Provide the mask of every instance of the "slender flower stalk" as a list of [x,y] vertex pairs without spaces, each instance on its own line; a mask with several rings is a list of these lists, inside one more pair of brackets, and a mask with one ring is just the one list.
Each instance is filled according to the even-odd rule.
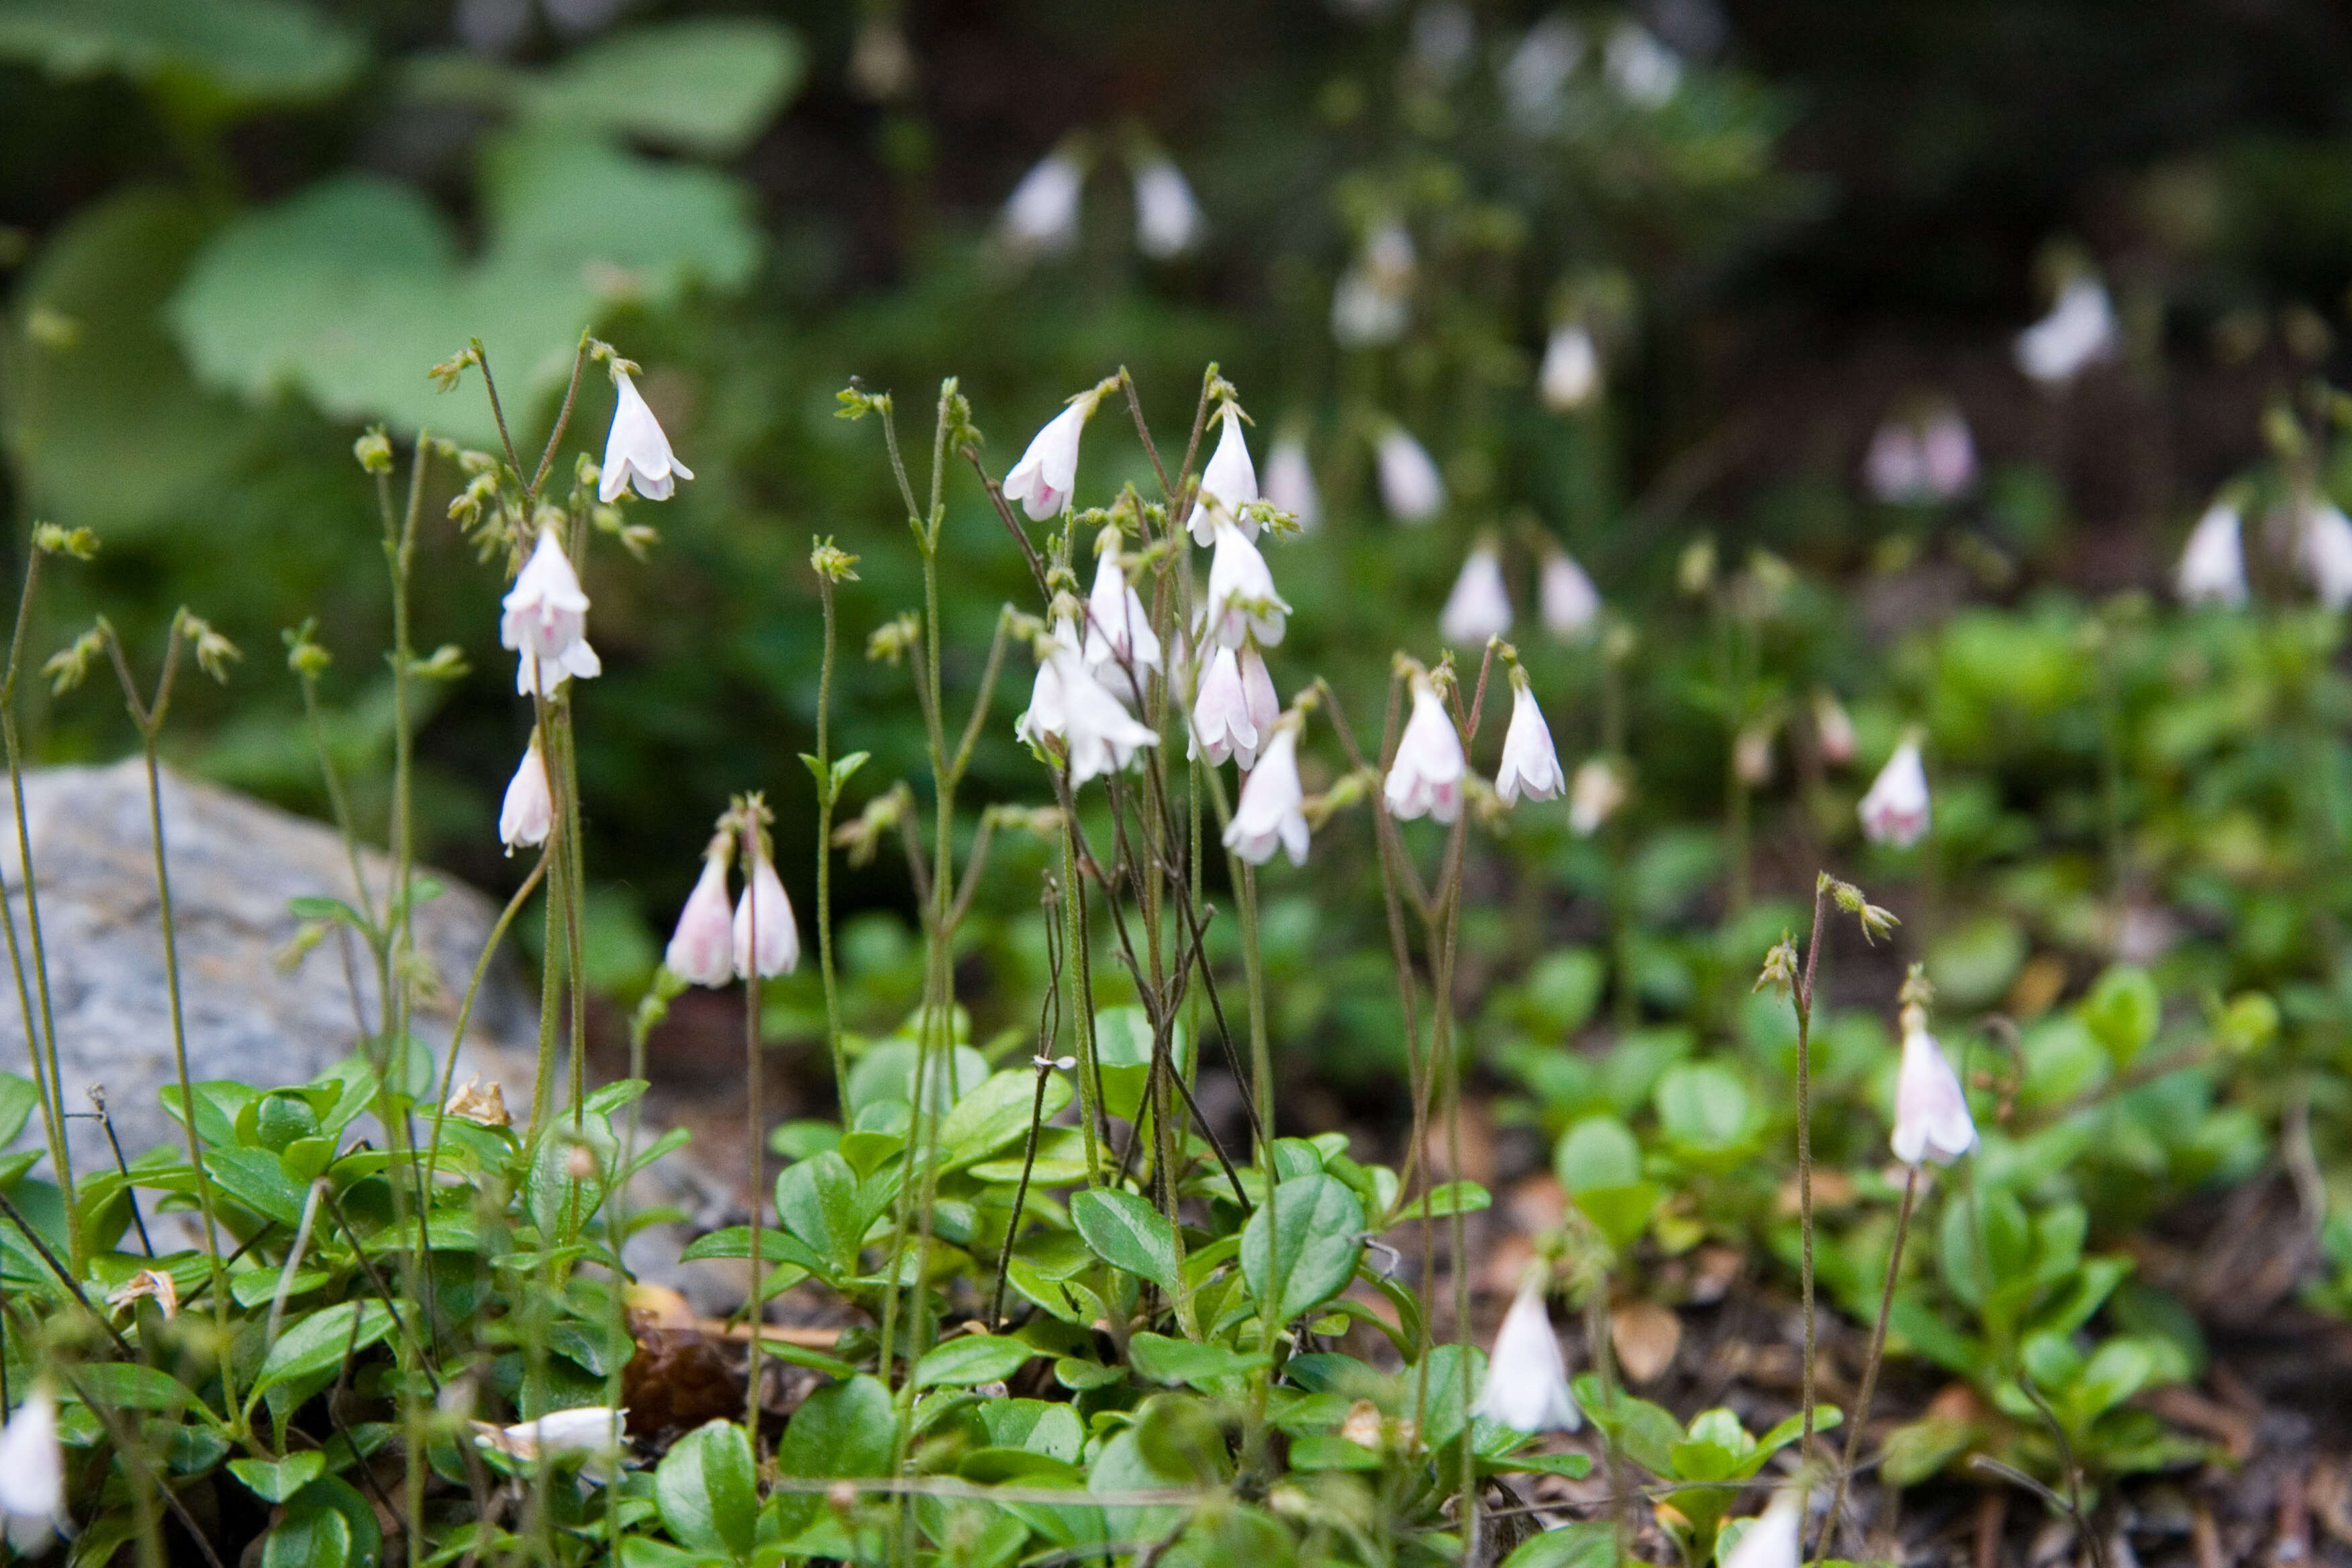
[[863,754],[844,762],[842,777],[836,777],[829,737],[830,701],[836,645],[835,588],[840,581],[856,581],[856,558],[835,549],[829,539],[814,544],[810,561],[817,579],[823,613],[824,638],[816,712],[816,753],[813,771],[816,775],[818,800],[816,926],[821,975],[825,997],[828,1047],[835,1078],[837,1100],[846,1114],[848,1075],[833,950],[830,889],[833,819],[842,783],[864,761]]

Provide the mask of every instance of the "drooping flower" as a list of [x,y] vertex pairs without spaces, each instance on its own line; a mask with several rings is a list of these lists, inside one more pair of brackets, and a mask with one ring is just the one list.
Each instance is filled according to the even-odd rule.
[[1097,574],[1087,602],[1088,626],[1083,647],[1084,661],[1116,693],[1141,700],[1134,689],[1145,670],[1160,668],[1162,647],[1138,593],[1128,584],[1117,552],[1117,536],[1099,545]]
[[1265,865],[1279,845],[1295,866],[1303,864],[1308,849],[1309,829],[1304,815],[1304,797],[1296,758],[1297,723],[1295,717],[1276,722],[1255,767],[1249,770],[1223,838],[1224,846],[1250,865]]
[[2118,346],[2118,327],[2107,292],[2096,276],[2082,272],[2064,284],[2048,314],[2019,335],[2015,349],[2017,363],[2026,375],[2047,387],[2063,386],[2094,363],[2111,357]]
[[1442,510],[1446,500],[1446,489],[1436,465],[1421,443],[1400,426],[1391,426],[1380,438],[1377,454],[1379,482],[1384,504],[1395,521],[1409,523],[1427,522]]
[[599,475],[599,499],[609,506],[632,484],[641,498],[665,501],[672,497],[677,479],[693,479],[693,472],[675,458],[666,435],[627,373],[615,368],[616,405]]
[[1031,521],[1041,521],[1058,516],[1072,498],[1081,436],[1098,401],[1091,391],[1072,400],[1065,409],[1040,429],[1005,479],[1003,489],[1006,500],[1019,502]]
[[1966,493],[1975,481],[1976,462],[1972,438],[1963,416],[1950,404],[1942,402],[1923,415],[1890,414],[1876,430],[1864,461],[1865,485],[1874,499],[1891,504],[1925,504],[1950,501]]
[[1016,722],[1016,733],[1041,752],[1065,760],[1074,789],[1098,775],[1129,767],[1139,748],[1158,744],[1158,733],[1134,719],[1113,693],[1087,669],[1075,645],[1076,637],[1064,622],[1052,640],[1040,640],[1040,667],[1030,706]]
[[2203,514],[2185,546],[2176,573],[2176,588],[2180,600],[2189,605],[2243,605],[2249,595],[2243,558],[2241,515],[2235,506],[2217,500]]
[[1722,1568],[1800,1568],[1803,1501],[1801,1486],[1787,1486],[1777,1491],[1766,1509],[1740,1536],[1723,1562]]
[[1483,647],[1489,638],[1509,631],[1513,615],[1498,552],[1491,540],[1481,539],[1467,556],[1440,616],[1440,630],[1446,642],[1456,648],[1470,649]]
[[1546,632],[1558,640],[1572,642],[1588,638],[1599,623],[1601,599],[1588,574],[1563,550],[1554,548],[1546,550],[1538,576],[1538,613]]
[[1213,764],[1221,765],[1230,757],[1237,757],[1245,771],[1255,761],[1260,733],[1251,711],[1235,650],[1219,646],[1202,681],[1191,715],[1190,755],[1205,755]]
[[1923,472],[1929,492],[1940,500],[1951,500],[1966,493],[1974,484],[1978,467],[1972,436],[1963,414],[1953,405],[1943,403],[1936,406],[1920,427],[1919,437]]
[[1260,551],[1219,506],[1211,506],[1214,542],[1207,591],[1207,627],[1210,635],[1224,646],[1238,648],[1245,637],[1254,637],[1262,647],[1278,646],[1284,637],[1289,606],[1276,593],[1270,571]]
[[1412,708],[1384,784],[1385,799],[1393,816],[1408,821],[1426,815],[1440,824],[1453,824],[1460,811],[1466,764],[1458,732],[1427,676],[1417,673],[1412,678]]
[[732,917],[727,876],[733,836],[721,833],[707,853],[703,869],[680,914],[663,961],[671,971],[690,983],[709,987],[724,986],[734,975]]
[[1672,99],[1679,89],[1684,68],[1680,57],[1638,24],[1629,19],[1620,23],[1606,44],[1604,68],[1611,85],[1628,101],[1643,108],[1657,109]]
[[1303,442],[1292,436],[1278,437],[1270,452],[1262,497],[1278,510],[1296,518],[1301,529],[1312,529],[1320,521],[1320,497],[1311,464]]
[[1375,229],[1367,238],[1361,256],[1340,277],[1334,289],[1331,321],[1334,338],[1343,347],[1367,347],[1391,342],[1402,336],[1410,320],[1410,299],[1418,263],[1410,234],[1400,223],[1389,222]]
[[1538,388],[1545,405],[1555,412],[1570,412],[1590,404],[1601,385],[1600,355],[1591,331],[1580,322],[1567,322],[1552,329],[1539,369]]
[[1077,237],[1079,204],[1085,174],[1075,156],[1058,148],[1045,156],[1028,171],[1008,196],[999,219],[999,231],[1007,246],[1019,255],[1055,254],[1068,249]]
[[1506,59],[1498,73],[1507,109],[1514,123],[1528,135],[1542,135],[1553,130],[1560,121],[1562,91],[1587,47],[1583,32],[1565,14],[1554,14],[1532,26]]
[[1917,742],[1907,739],[1899,745],[1860,803],[1858,812],[1864,835],[1874,842],[1899,849],[1908,849],[1927,833],[1931,819],[1928,784]]
[[1519,1432],[1580,1429],[1583,1422],[1569,1384],[1564,1359],[1538,1283],[1531,1278],[1518,1292],[1499,1328],[1486,1378],[1471,1411]]
[[756,944],[757,973],[763,977],[791,973],[797,966],[800,952],[795,919],[786,892],[756,834],[747,832],[749,873],[733,915],[731,953],[733,967],[738,977],[748,979],[752,975]]
[[1565,790],[1566,781],[1550,732],[1522,668],[1512,666],[1513,708],[1496,778],[1496,794],[1507,805],[1514,804],[1522,792],[1531,802],[1555,799]]
[[1884,420],[1874,433],[1864,458],[1864,473],[1867,489],[1874,500],[1890,504],[1916,500],[1925,493],[1924,465],[1916,433],[1906,422],[1891,416]]
[[2313,510],[2307,523],[2302,550],[2304,564],[2323,604],[2331,609],[2340,609],[2352,603],[2352,520],[2331,502],[2322,501]]
[[590,1455],[592,1462],[582,1468],[583,1478],[610,1481],[620,1451],[627,1408],[589,1406],[547,1412],[541,1418],[501,1427],[479,1421],[472,1423],[478,1445],[525,1464],[576,1454]]
[[1978,1137],[1962,1087],[1936,1039],[1923,1027],[1913,1027],[1906,1033],[1896,1086],[1895,1126],[1890,1142],[1894,1152],[1904,1163],[1916,1165],[1924,1159],[1948,1165],[1975,1146]]
[[1618,769],[1605,758],[1592,757],[1580,764],[1570,784],[1570,829],[1580,837],[1590,837],[1623,805],[1629,792]]
[[1733,762],[1736,774],[1742,784],[1751,788],[1760,788],[1769,784],[1773,773],[1773,752],[1774,725],[1769,722],[1750,722],[1735,735]]
[[501,645],[519,653],[517,693],[527,696],[541,689],[551,695],[569,677],[593,678],[601,674],[601,661],[584,637],[584,621],[589,604],[553,527],[542,530],[538,543],[502,603]]
[[[1269,670],[1256,644],[1246,640],[1240,652],[1238,663],[1245,707],[1261,740],[1269,735],[1281,712],[1281,704]],[[1253,764],[1244,757],[1241,764],[1245,770]]]
[[[1065,699],[1062,661],[1053,656],[1040,656],[1029,706],[1015,720],[1015,735],[1039,752],[1048,751],[1048,741],[1060,742],[1066,728],[1066,704]],[[1054,624],[1053,639],[1057,651],[1077,652],[1080,639],[1069,619],[1061,617]]]
[[5,1515],[6,1538],[15,1552],[29,1554],[41,1549],[66,1523],[64,1491],[65,1475],[55,1401],[46,1381],[36,1381],[21,1405],[0,1429],[0,1515]]
[[553,807],[549,779],[535,730],[525,752],[504,795],[499,821],[499,836],[509,856],[517,847],[544,844],[551,827]]
[[1138,247],[1148,258],[1168,259],[1184,253],[1196,244],[1205,225],[1202,215],[1188,181],[1173,162],[1161,155],[1148,159],[1136,170],[1134,178]]
[[1816,689],[1811,699],[1811,710],[1816,741],[1822,759],[1832,765],[1843,765],[1852,761],[1856,750],[1857,739],[1851,719],[1833,693],[1825,689]]
[[1205,547],[1213,542],[1214,520],[1208,501],[1212,499],[1222,505],[1234,525],[1254,539],[1258,530],[1256,521],[1239,510],[1260,497],[1257,479],[1245,440],[1240,410],[1229,401],[1220,405],[1221,435],[1199,481],[1200,500],[1192,507],[1188,524],[1195,542]]

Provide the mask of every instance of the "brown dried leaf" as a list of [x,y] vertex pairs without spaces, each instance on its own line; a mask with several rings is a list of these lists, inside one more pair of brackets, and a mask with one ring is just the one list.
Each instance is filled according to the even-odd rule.
[[1619,1363],[1628,1382],[1646,1384],[1668,1370],[1679,1348],[1683,1330],[1678,1317],[1669,1309],[1646,1300],[1622,1303],[1612,1310],[1612,1340]]

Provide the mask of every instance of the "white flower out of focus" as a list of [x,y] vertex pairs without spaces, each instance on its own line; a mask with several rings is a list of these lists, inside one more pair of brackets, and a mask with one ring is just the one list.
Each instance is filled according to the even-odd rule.
[[2235,506],[2218,500],[2206,510],[2192,531],[2182,552],[2176,573],[2176,591],[2183,604],[2242,606],[2250,595],[2243,558],[2241,514]]
[[1220,405],[1217,416],[1223,425],[1219,438],[1198,483],[1198,497],[1189,518],[1190,531],[1196,543],[1205,547],[1213,544],[1215,522],[1209,501],[1220,502],[1233,523],[1253,539],[1259,530],[1256,521],[1240,510],[1261,497],[1258,481],[1247,446],[1240,410],[1229,401]]
[[1067,250],[1077,238],[1080,198],[1085,173],[1075,157],[1059,149],[1048,153],[1027,172],[1007,198],[999,219],[999,232],[1006,246],[1020,255],[1054,254]]
[[1554,328],[1548,341],[1538,373],[1538,388],[1545,405],[1553,412],[1569,412],[1589,405],[1601,387],[1601,369],[1598,347],[1590,330],[1581,323],[1565,323]]
[[1681,58],[1637,23],[1628,20],[1621,22],[1606,44],[1604,67],[1610,83],[1624,100],[1643,109],[1656,109],[1672,100],[1680,87],[1684,68]]
[[1977,467],[1972,437],[1963,416],[1948,404],[1937,405],[1921,419],[1891,415],[1879,426],[1866,454],[1864,468],[1865,484],[1874,500],[1890,504],[1921,504],[1951,501],[1965,494],[1975,483]]
[[1277,721],[1255,766],[1249,771],[1223,837],[1224,846],[1250,865],[1265,865],[1279,846],[1295,866],[1304,864],[1309,846],[1309,828],[1304,815],[1304,797],[1296,756],[1297,720]]
[[1843,765],[1853,761],[1857,746],[1857,737],[1850,717],[1833,694],[1825,689],[1818,689],[1812,694],[1811,704],[1815,738],[1822,759],[1832,765]]
[[1580,764],[1570,784],[1570,830],[1580,837],[1591,837],[1624,803],[1629,793],[1618,769],[1606,759],[1595,757]]
[[27,1554],[39,1551],[66,1521],[64,1492],[65,1473],[54,1398],[46,1382],[37,1381],[0,1431],[0,1515],[5,1515],[6,1538],[16,1552]]
[[1512,50],[1498,72],[1507,110],[1515,125],[1526,134],[1542,135],[1557,128],[1561,116],[1563,89],[1586,51],[1584,33],[1563,14],[1555,14],[1534,25]]
[[538,1419],[501,1427],[480,1422],[473,1423],[478,1445],[525,1464],[580,1454],[591,1456],[592,1462],[582,1468],[583,1478],[605,1481],[614,1479],[627,1409],[589,1406],[549,1412]]
[[2330,609],[2341,609],[2352,602],[2352,522],[2334,503],[2323,501],[2310,514],[2302,545],[2303,564],[2311,578],[2321,602]]
[[1936,1039],[1922,1027],[1906,1029],[1896,1085],[1895,1126],[1890,1142],[1896,1159],[1915,1167],[1925,1159],[1948,1165],[1976,1146],[1977,1134],[1962,1087]]
[[2095,363],[2112,357],[2118,346],[2118,328],[2107,291],[2096,277],[2080,273],[2064,285],[2048,314],[2019,335],[2015,346],[2016,363],[2027,376],[2048,388],[2064,386]]
[[1925,836],[1930,824],[1929,790],[1918,743],[1906,740],[1897,747],[1857,807],[1864,836],[1874,842],[1898,849],[1908,849]]
[[1276,438],[1270,451],[1262,497],[1278,510],[1294,516],[1302,530],[1313,529],[1322,517],[1319,491],[1304,442],[1292,436],[1283,436]]
[[1346,348],[1370,347],[1392,342],[1402,335],[1410,321],[1410,299],[1417,269],[1417,258],[1410,235],[1402,225],[1390,221],[1369,236],[1361,256],[1344,271],[1334,289],[1331,322],[1335,341]]
[[1145,255],[1155,259],[1172,259],[1195,247],[1206,225],[1189,182],[1171,161],[1161,155],[1146,161],[1137,169],[1134,180],[1138,247]]
[[1506,733],[1496,779],[1496,794],[1507,805],[1513,805],[1523,793],[1529,801],[1549,801],[1561,795],[1567,784],[1550,732],[1523,670],[1515,665],[1512,669],[1513,710]]
[[1566,642],[1582,641],[1590,637],[1597,626],[1601,605],[1598,593],[1589,575],[1564,550],[1547,549],[1538,575],[1538,616],[1546,631],[1556,639]]
[[1433,686],[1425,676],[1413,676],[1412,710],[1384,784],[1384,797],[1392,815],[1402,821],[1427,816],[1440,824],[1453,824],[1461,810],[1466,763],[1458,733]]
[[1538,1283],[1531,1279],[1521,1287],[1499,1328],[1485,1380],[1471,1411],[1521,1433],[1580,1429],[1583,1421],[1570,1387],[1563,1357]]
[[1446,502],[1446,489],[1436,465],[1421,443],[1400,426],[1391,426],[1380,439],[1377,450],[1378,478],[1383,503],[1394,520],[1407,523],[1423,523],[1435,517]]
[[543,529],[534,550],[502,602],[501,645],[520,655],[517,679],[518,694],[552,694],[568,677],[594,678],[601,673],[601,661],[584,637],[584,622],[589,602],[552,527]]
[[543,844],[551,829],[553,805],[544,761],[535,730],[525,752],[505,793],[499,818],[499,836],[509,856],[516,847]]
[[1076,398],[1038,432],[1004,479],[1003,490],[1007,500],[1019,502],[1031,521],[1043,521],[1058,516],[1067,506],[1073,494],[1081,436],[1098,401],[1091,391]]
[[[762,847],[754,845],[746,851],[750,868],[744,889],[737,903],[732,924],[732,961],[737,976],[750,979],[756,955],[758,974],[768,977],[793,973],[799,963],[800,949],[795,919],[785,890]],[[746,831],[747,839],[757,837]]]
[[1722,1563],[1722,1568],[1800,1568],[1802,1514],[1802,1486],[1783,1487],[1755,1521],[1744,1531]]
[[1469,552],[1442,610],[1439,622],[1441,635],[1451,647],[1465,650],[1483,647],[1489,638],[1506,634],[1512,625],[1513,615],[1498,551],[1491,541],[1481,540]]
[[600,470],[599,499],[609,506],[632,484],[641,497],[656,501],[671,499],[677,479],[693,479],[693,472],[675,458],[666,435],[628,374],[616,368],[612,372],[616,389],[616,405]]
[[704,868],[683,909],[665,954],[664,964],[675,973],[692,984],[711,987],[726,985],[734,975],[732,918],[728,883],[727,840],[723,837],[706,858]]
[[1206,597],[1208,634],[1225,647],[1238,648],[1245,637],[1254,637],[1263,647],[1278,647],[1284,637],[1289,606],[1276,591],[1270,570],[1258,548],[1219,506],[1210,509],[1215,541]]

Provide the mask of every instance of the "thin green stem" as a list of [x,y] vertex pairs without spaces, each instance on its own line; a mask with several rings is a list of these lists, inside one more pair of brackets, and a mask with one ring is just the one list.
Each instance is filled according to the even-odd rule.
[[816,837],[816,931],[827,1021],[827,1039],[837,1099],[845,1123],[848,1114],[848,1077],[831,930],[831,878],[832,824],[837,798],[829,734],[830,696],[834,677],[837,634],[835,584],[831,574],[820,569],[817,574],[823,614],[824,636],[816,711],[816,732],[818,831]]
[[1920,1168],[1916,1163],[1908,1168],[1904,1194],[1887,1263],[1880,1304],[1862,1380],[1857,1392],[1856,1406],[1848,1424],[1848,1435],[1832,1500],[1812,1561],[1820,1564],[1839,1528],[1843,1501],[1854,1468],[1882,1360],[1892,1304],[1897,1283],[1901,1258],[1916,1197]]

